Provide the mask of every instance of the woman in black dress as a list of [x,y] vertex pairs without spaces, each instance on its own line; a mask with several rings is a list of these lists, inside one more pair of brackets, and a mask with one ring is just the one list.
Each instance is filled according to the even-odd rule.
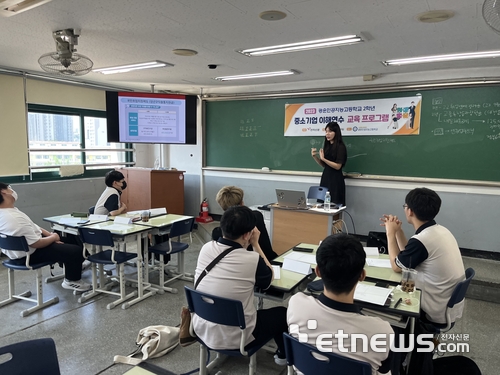
[[311,155],[320,166],[324,168],[320,183],[320,186],[328,188],[331,196],[331,202],[337,204],[341,204],[345,205],[345,184],[342,169],[347,160],[347,154],[346,147],[342,140],[341,130],[337,122],[329,122],[325,128],[325,140],[323,148],[318,151],[313,147],[311,151]]

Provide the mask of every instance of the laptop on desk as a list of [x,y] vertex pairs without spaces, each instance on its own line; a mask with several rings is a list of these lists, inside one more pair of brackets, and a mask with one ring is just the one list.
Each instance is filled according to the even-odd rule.
[[281,189],[276,189],[277,204],[280,208],[289,209],[308,209],[306,194],[302,191],[287,190]]

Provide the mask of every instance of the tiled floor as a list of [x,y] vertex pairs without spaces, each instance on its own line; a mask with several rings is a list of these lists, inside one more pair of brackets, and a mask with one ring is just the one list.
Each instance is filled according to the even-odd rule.
[[[177,326],[180,321],[179,312],[185,301],[182,281],[174,283],[180,293],[172,294],[156,295],[126,310],[118,307],[112,310],[106,310],[106,304],[115,297],[104,295],[80,305],[72,292],[61,288],[59,282],[44,285],[45,297],[58,295],[61,300],[58,304],[24,318],[20,317],[19,312],[29,305],[23,301],[0,308],[0,346],[35,338],[50,337],[55,339],[62,375],[91,375],[95,374],[116,375],[125,373],[131,367],[123,364],[113,364],[113,355],[126,355],[135,349],[135,340],[140,329],[150,325],[164,325]],[[470,352],[465,355],[475,360],[485,375],[495,375],[499,373],[500,357],[497,353],[500,342],[500,322],[499,305],[492,303],[467,299],[465,314],[452,331],[454,333],[466,333],[470,335]],[[185,348],[178,347],[172,352],[151,362],[179,374],[185,373],[198,368],[199,346],[195,344]],[[277,366],[274,362],[272,354],[263,351],[258,353],[258,366],[257,373],[261,375],[286,373],[286,368]],[[221,367],[223,374],[248,374],[248,359],[229,358]],[[187,270],[193,272],[201,242],[198,238],[194,239],[186,254]],[[0,266],[0,299],[7,297],[7,270]],[[16,272],[25,290],[33,285],[34,277],[28,277],[27,272]],[[85,271],[84,277],[90,279],[90,271]],[[134,272],[134,267],[128,267],[127,272]],[[266,302],[265,307],[272,303]]]

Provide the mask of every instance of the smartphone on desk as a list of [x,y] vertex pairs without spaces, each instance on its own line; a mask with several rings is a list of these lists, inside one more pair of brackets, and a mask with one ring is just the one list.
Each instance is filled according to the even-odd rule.
[[311,248],[302,247],[298,246],[294,246],[296,247],[293,247],[293,251],[304,252],[308,253],[312,253],[313,251],[313,249]]

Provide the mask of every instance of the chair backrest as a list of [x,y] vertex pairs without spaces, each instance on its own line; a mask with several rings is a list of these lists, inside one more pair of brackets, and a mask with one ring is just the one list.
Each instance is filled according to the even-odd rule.
[[324,202],[326,194],[328,190],[328,188],[319,186],[311,186],[308,191],[307,198],[308,199],[314,199],[319,200]]
[[372,369],[369,363],[356,360],[333,353],[321,352],[317,348],[306,343],[302,343],[287,333],[283,334],[284,339],[286,359],[289,366],[294,366],[299,370],[306,375],[312,374],[317,375],[372,375]]
[[24,236],[13,236],[7,235],[0,233],[0,248],[4,249],[5,250],[9,250],[22,251],[29,252],[30,249]]
[[182,235],[192,232],[195,220],[194,217],[184,220],[178,221],[173,223],[170,229],[169,236],[170,238],[179,237]]
[[475,272],[473,268],[468,268],[465,272],[466,280],[460,282],[456,285],[454,290],[451,296],[447,306],[449,308],[453,308],[455,304],[461,302],[465,297],[465,295],[473,277],[475,276]]
[[241,327],[241,329],[245,329],[246,326],[243,306],[241,301],[216,296],[198,291],[185,286],[185,291],[189,309],[193,313],[206,320],[218,324]]
[[95,210],[95,206],[90,206],[88,210],[89,214],[94,214]]
[[95,245],[114,247],[114,243],[112,234],[109,230],[95,229],[87,228],[83,227],[79,227],[78,229],[81,238],[84,243]]
[[33,375],[44,374],[56,375],[60,374],[60,370],[54,341],[50,338],[45,338],[26,341],[13,344],[0,348],[0,373],[5,374]]

